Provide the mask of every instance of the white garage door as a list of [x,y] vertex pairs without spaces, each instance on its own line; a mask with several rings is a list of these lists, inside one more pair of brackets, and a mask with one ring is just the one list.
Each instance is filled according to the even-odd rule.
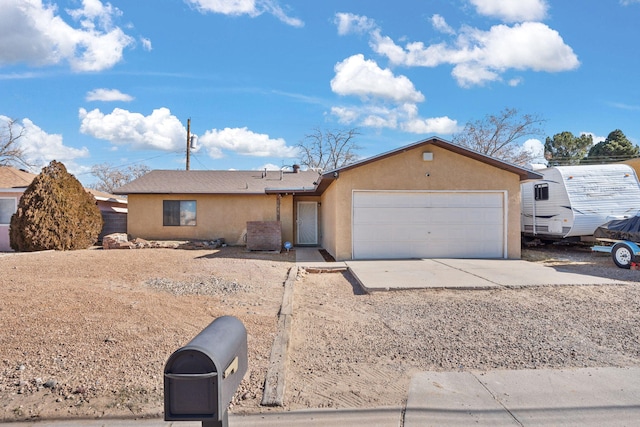
[[506,258],[505,201],[505,192],[414,192],[392,191],[353,191],[353,259],[430,258]]

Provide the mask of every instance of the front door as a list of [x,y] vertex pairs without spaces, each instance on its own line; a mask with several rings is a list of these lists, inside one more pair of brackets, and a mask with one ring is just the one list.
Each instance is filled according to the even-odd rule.
[[297,235],[296,244],[303,245],[317,245],[318,243],[317,221],[318,213],[318,202],[303,201],[297,202],[297,218],[296,222],[297,226]]

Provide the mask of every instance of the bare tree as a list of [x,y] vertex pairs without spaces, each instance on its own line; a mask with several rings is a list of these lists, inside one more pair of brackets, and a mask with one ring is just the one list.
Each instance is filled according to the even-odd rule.
[[29,163],[26,159],[24,150],[21,146],[19,140],[24,136],[25,128],[18,125],[16,120],[12,119],[1,120],[5,118],[0,117],[0,121],[4,121],[0,130],[0,166],[25,166],[30,169],[33,165]]
[[537,115],[527,114],[520,114],[516,108],[506,108],[497,115],[488,115],[483,119],[467,123],[462,132],[453,136],[453,142],[487,155],[516,164],[523,165],[532,161],[534,156],[530,152],[523,150],[520,144],[524,138],[542,136],[543,132],[541,125],[545,120]]
[[92,166],[91,174],[96,177],[99,181],[88,186],[91,188],[108,193],[113,193],[114,190],[142,176],[151,170],[149,167],[143,164],[130,166],[126,168],[120,168],[111,166],[109,163],[105,163]]
[[303,165],[309,168],[324,170],[333,170],[354,162],[358,159],[356,152],[361,148],[356,145],[354,138],[360,134],[357,129],[325,131],[317,128],[310,134],[305,136],[304,140],[300,142],[297,146],[301,154],[300,160]]

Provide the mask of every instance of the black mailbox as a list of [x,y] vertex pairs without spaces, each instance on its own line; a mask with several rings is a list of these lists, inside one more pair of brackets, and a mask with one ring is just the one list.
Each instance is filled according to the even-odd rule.
[[224,426],[228,424],[227,408],[248,368],[247,351],[247,332],[241,321],[231,316],[224,316],[216,319],[186,345],[176,351],[169,357],[164,370],[164,405],[166,421],[203,421],[203,425]]

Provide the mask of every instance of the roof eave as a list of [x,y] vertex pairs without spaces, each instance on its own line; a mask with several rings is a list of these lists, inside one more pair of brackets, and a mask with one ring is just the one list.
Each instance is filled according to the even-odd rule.
[[310,193],[314,193],[317,187],[302,187],[280,188],[265,188],[265,194],[281,194]]

